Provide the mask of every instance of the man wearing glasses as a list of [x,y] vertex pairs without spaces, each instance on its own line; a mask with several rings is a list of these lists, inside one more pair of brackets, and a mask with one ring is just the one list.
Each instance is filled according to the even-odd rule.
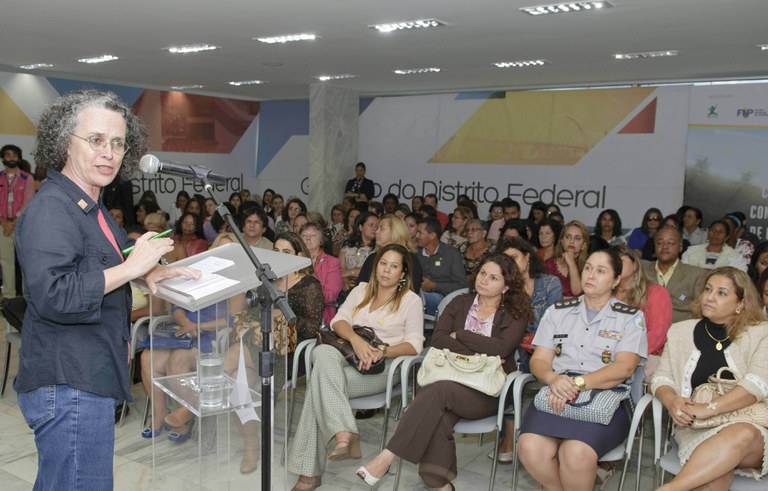
[[16,297],[15,253],[14,232],[16,219],[32,199],[35,193],[34,181],[31,175],[19,168],[22,153],[20,148],[14,145],[4,145],[0,151],[4,168],[0,173],[0,224],[3,230],[0,236],[0,267],[2,271],[2,297],[11,298]]

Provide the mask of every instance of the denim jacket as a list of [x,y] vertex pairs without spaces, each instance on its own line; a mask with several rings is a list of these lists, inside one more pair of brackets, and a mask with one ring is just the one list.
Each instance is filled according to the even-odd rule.
[[562,300],[563,296],[560,280],[556,277],[551,275],[543,274],[534,279],[534,290],[531,296],[531,303],[534,319],[527,327],[527,332],[535,333],[538,327],[541,318],[548,307],[558,301]]
[[20,218],[15,229],[17,252],[25,280],[24,295],[28,305],[23,323],[19,370],[14,385],[16,392],[27,392],[46,385],[65,384],[73,388],[120,400],[130,398],[127,343],[130,335],[131,288],[126,284],[105,295],[104,270],[121,264],[121,258],[100,228],[96,217],[100,208],[120,248],[125,248],[126,239],[101,202],[96,203],[69,179],[58,172],[49,169],[48,178]]

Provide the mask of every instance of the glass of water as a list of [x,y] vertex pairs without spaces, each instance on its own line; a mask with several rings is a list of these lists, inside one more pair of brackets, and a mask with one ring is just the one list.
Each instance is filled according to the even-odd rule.
[[197,360],[198,383],[200,390],[200,405],[203,407],[219,407],[223,402],[223,396],[225,383],[223,365],[224,360],[222,354],[214,352],[199,354]]

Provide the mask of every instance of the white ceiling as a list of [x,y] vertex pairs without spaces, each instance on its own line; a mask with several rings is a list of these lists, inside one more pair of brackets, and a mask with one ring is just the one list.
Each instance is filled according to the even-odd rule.
[[[52,62],[54,69],[31,72],[40,75],[96,81],[168,90],[173,85],[205,84],[207,88],[191,92],[256,100],[306,98],[314,75],[352,73],[360,78],[332,83],[357,89],[364,96],[451,91],[624,84],[628,83],[768,78],[768,53],[755,46],[768,43],[768,0],[611,0],[614,7],[598,11],[532,17],[518,8],[539,4],[536,0],[301,0],[71,0],[0,0],[0,71],[21,72],[17,65]],[[367,26],[371,24],[433,17],[448,23],[446,27],[381,34]],[[251,38],[312,31],[321,38],[313,42],[266,45]],[[611,58],[617,52],[679,50],[679,57],[621,61]],[[163,50],[171,45],[207,43],[222,47],[218,51],[174,56]],[[545,58],[553,63],[531,69],[497,69],[491,62],[523,60]],[[78,64],[74,59],[107,53],[121,57],[119,61],[95,65]],[[437,66],[444,70],[436,74],[397,76],[392,69]],[[266,79],[267,85],[233,87],[228,80]]]

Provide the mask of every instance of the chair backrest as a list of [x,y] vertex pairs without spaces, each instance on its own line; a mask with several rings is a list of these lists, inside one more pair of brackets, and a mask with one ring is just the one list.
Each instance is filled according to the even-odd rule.
[[638,365],[635,371],[631,385],[631,389],[630,393],[633,404],[637,404],[640,399],[643,395],[644,391],[643,389],[644,385],[644,369],[643,365]]
[[454,291],[447,295],[442,299],[438,305],[435,316],[435,323],[437,323],[439,317],[442,312],[452,300],[458,296],[469,292],[469,288],[464,288]]

